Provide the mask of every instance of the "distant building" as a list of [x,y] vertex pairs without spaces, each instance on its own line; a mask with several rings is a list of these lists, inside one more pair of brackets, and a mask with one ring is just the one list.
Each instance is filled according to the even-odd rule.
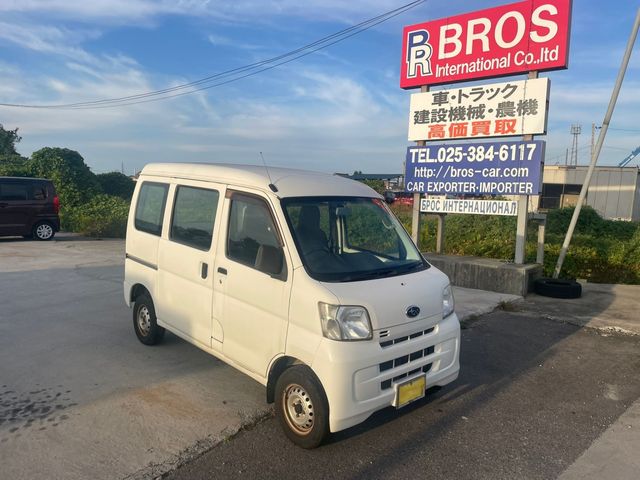
[[[602,166],[595,168],[587,194],[585,204],[595,209],[603,218],[610,219],[632,221],[640,221],[640,169],[636,167],[626,167]],[[531,198],[530,208],[534,211],[573,206],[577,204],[581,188],[586,177],[588,166],[544,166],[542,194]]]
[[389,174],[366,174],[359,172],[355,172],[354,174],[340,173],[336,173],[336,175],[359,181],[372,180],[378,180],[383,181],[386,189],[391,190],[400,191],[404,189],[404,174],[399,174],[395,173]]

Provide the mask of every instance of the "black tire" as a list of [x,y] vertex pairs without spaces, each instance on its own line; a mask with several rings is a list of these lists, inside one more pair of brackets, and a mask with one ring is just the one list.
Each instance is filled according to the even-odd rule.
[[147,293],[143,293],[136,298],[133,310],[133,323],[135,332],[140,342],[146,345],[154,345],[159,343],[163,338],[165,333],[165,329],[157,325],[155,310],[152,299]]
[[[286,436],[295,444],[306,449],[310,449],[318,447],[329,433],[329,410],[327,398],[321,383],[309,367],[302,365],[294,365],[283,372],[276,382],[275,393],[275,405],[276,415]],[[294,418],[294,410],[298,412],[298,417]]]
[[40,241],[47,241],[52,240],[55,234],[55,230],[52,224],[46,221],[41,221],[36,223],[33,227],[32,232],[32,237]]
[[566,299],[580,298],[582,293],[582,286],[574,280],[567,280],[548,278],[539,278],[534,281],[534,290],[537,294],[548,297]]

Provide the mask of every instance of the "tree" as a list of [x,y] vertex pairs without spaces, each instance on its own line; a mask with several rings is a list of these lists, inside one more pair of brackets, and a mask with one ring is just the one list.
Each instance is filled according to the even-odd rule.
[[55,148],[45,147],[33,153],[28,163],[31,171],[34,176],[51,179],[54,183],[63,206],[70,207],[76,207],[88,202],[93,197],[101,192],[101,187],[96,177],[85,163],[83,158],[78,152],[64,148]]
[[14,130],[6,130],[1,123],[0,126],[0,157],[19,155],[15,148],[16,143],[20,142],[21,138],[18,134],[18,127]]
[[117,196],[126,200],[130,200],[133,194],[135,183],[131,178],[119,172],[112,172],[95,175],[104,193],[108,195]]
[[366,184],[368,186],[373,189],[378,193],[382,195],[386,190],[384,182],[381,180],[362,180],[362,183]]

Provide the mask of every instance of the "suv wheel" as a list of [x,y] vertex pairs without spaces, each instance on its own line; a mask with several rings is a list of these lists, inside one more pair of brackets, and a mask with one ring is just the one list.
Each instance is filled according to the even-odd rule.
[[47,222],[39,222],[33,226],[33,237],[41,241],[46,241],[50,240],[55,236],[55,232],[51,224]]

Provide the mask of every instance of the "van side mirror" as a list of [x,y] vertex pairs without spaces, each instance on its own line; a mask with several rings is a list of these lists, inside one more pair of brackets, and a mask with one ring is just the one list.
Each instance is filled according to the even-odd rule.
[[283,267],[284,256],[282,248],[266,245],[260,245],[257,254],[254,267],[258,270],[273,276],[281,274]]

